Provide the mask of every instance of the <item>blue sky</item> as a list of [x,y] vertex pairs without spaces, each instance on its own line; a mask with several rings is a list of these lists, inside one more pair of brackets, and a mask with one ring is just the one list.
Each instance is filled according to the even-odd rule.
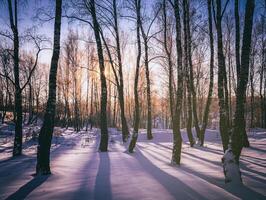
[[[22,31],[35,25],[37,27],[37,32],[43,34],[52,39],[53,31],[53,21],[43,23],[33,18],[36,16],[38,8],[43,7],[49,11],[53,14],[53,10],[55,5],[55,0],[21,0],[19,6],[19,31],[24,32]],[[7,0],[1,0],[0,7],[0,24],[4,24],[0,28],[0,30],[10,30],[9,26],[9,22],[7,6]],[[89,27],[83,26],[79,24],[69,25],[67,20],[63,18],[62,23],[62,41],[66,37],[68,28],[70,27],[76,30],[76,29],[82,32],[89,30]],[[42,62],[49,63],[49,59],[51,55],[51,51],[46,51],[42,53],[41,60]],[[130,23],[126,21],[121,21],[121,28],[130,33],[132,31],[132,27],[130,27]],[[158,0],[142,0],[144,4],[148,4],[147,9],[152,8],[152,4]],[[240,12],[242,13],[244,12],[246,0],[239,0],[240,6]],[[233,10],[234,6],[234,0],[229,0],[229,4],[227,10]],[[192,6],[194,2],[199,2],[199,0],[192,0],[191,2]],[[223,4],[227,1],[226,0],[222,0]],[[257,0],[256,3],[258,4],[261,0]],[[203,12],[207,12],[207,10],[203,10]],[[63,0],[63,2],[68,2],[65,0]],[[205,9],[205,7],[202,8]],[[257,13],[259,12],[254,12]]]

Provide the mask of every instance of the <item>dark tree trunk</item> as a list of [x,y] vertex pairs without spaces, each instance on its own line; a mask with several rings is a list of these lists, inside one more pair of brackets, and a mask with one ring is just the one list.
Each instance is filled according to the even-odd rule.
[[240,22],[239,15],[239,1],[237,0],[235,0],[234,5],[235,24],[235,55],[236,65],[237,79],[237,83],[239,82],[240,68],[240,24],[239,20]]
[[163,0],[163,45],[165,53],[167,57],[168,67],[168,74],[169,72],[168,79],[168,84],[169,98],[170,110],[171,120],[173,124],[174,118],[175,107],[174,100],[174,94],[175,96],[173,89],[173,71],[172,56],[172,52],[171,47],[168,47],[168,43],[167,39],[169,38],[168,31],[167,32],[169,24],[167,22],[167,15],[166,4],[166,0]]
[[220,112],[220,125],[219,123],[221,138],[222,138],[223,150],[226,151],[228,147],[229,139],[229,128],[228,117],[229,119],[226,103],[227,96],[226,98],[227,93],[226,92],[227,88],[226,79],[226,73],[225,60],[223,50],[222,26],[222,15],[221,4],[221,0],[217,0],[216,3],[216,8],[217,6],[216,13],[216,19],[217,39],[217,43],[218,63],[218,93]]
[[174,2],[174,8],[176,27],[176,42],[177,56],[178,54],[177,61],[177,69],[178,75],[177,79],[178,83],[177,90],[176,103],[174,119],[173,126],[173,144],[172,159],[172,163],[175,164],[179,165],[181,160],[181,156],[182,140],[180,128],[180,121],[182,104],[183,86],[183,81],[184,71],[182,63],[182,54],[181,33],[181,24],[180,19],[179,2],[180,1],[176,0]]
[[183,4],[184,15],[183,19],[184,39],[184,56],[185,54],[184,62],[186,78],[186,82],[187,94],[186,93],[187,99],[187,121],[186,125],[187,133],[190,143],[190,146],[193,147],[195,142],[193,136],[192,130],[193,116],[192,94],[192,92],[191,82],[192,82],[193,85],[193,78],[191,81],[190,73],[190,65],[189,58],[190,60],[189,55],[188,50],[189,52],[188,43],[188,34],[187,27],[188,29],[187,22],[187,17],[188,13],[187,6],[187,1],[185,0],[183,0]]
[[120,41],[118,25],[117,12],[117,5],[116,0],[113,0],[113,10],[114,16],[113,14],[114,20],[114,26],[116,37],[116,47],[118,63],[119,71],[119,87],[118,91],[119,95],[120,111],[121,117],[122,127],[122,131],[123,141],[126,142],[129,136],[129,132],[127,122],[125,115],[124,96],[124,91],[123,74],[122,59],[121,54]]
[[89,114],[89,109],[88,111],[89,107],[89,84],[90,86],[89,77],[90,77],[89,70],[90,61],[89,59],[90,55],[88,53],[88,64],[87,79],[87,86],[86,90],[87,88],[86,95],[86,101],[85,105],[86,109],[85,107],[86,112],[85,114],[86,118],[85,116],[86,121],[86,125],[85,130],[88,131]]
[[[140,32],[141,30],[144,46],[144,59],[145,73],[146,83],[147,89],[146,87],[147,95],[146,93],[147,97],[147,139],[150,140],[153,138],[152,133],[152,110],[151,100],[150,77],[149,62],[148,43],[148,36],[145,32],[143,27],[143,23],[140,15],[140,21],[139,19],[140,27]],[[140,8],[140,6],[142,5],[139,5],[139,10]],[[141,1],[139,3],[141,4]]]
[[200,138],[200,130],[197,113],[197,105],[196,98],[197,100],[194,84],[193,65],[192,61],[191,48],[191,42],[190,23],[190,16],[189,2],[186,0],[183,1],[184,19],[184,24],[185,50],[186,48],[185,52],[186,58],[188,62],[188,65],[185,65],[189,68],[188,73],[189,75],[188,80],[189,90],[192,97],[192,109],[194,122],[196,133],[199,140]]
[[89,5],[90,12],[92,17],[93,24],[93,28],[97,47],[97,51],[98,55],[100,72],[101,90],[101,108],[100,121],[101,135],[101,139],[99,149],[102,152],[106,152],[108,149],[108,138],[107,117],[106,109],[107,105],[107,87],[105,73],[105,68],[103,52],[101,39],[100,34],[100,29],[96,14],[95,6],[95,2],[94,0],[90,0]]
[[29,102],[29,107],[28,111],[29,113],[27,125],[28,123],[28,125],[32,123],[33,115],[33,90],[31,80],[29,83],[29,100],[28,98]]
[[95,120],[93,120],[93,112],[94,114],[93,109],[93,105],[94,97],[93,99],[94,94],[93,90],[94,92],[94,88],[95,82],[94,84],[94,80],[92,77],[91,86],[91,92],[90,96],[91,94],[90,103],[90,130],[92,130],[93,124],[94,122],[95,124]]
[[213,38],[212,21],[212,17],[211,4],[211,0],[209,0],[207,1],[208,7],[208,20],[209,26],[210,52],[210,78],[208,95],[206,104],[204,112],[203,121],[200,134],[201,146],[205,145],[204,144],[204,141],[205,131],[207,127],[208,121],[209,112],[212,99],[213,88],[214,70],[214,51]]
[[[190,142],[190,146],[193,147],[195,142],[193,135],[192,128],[193,117],[192,104],[192,100],[190,90],[189,81],[189,77],[188,77],[189,75],[188,74],[186,75],[187,85],[187,117],[186,128],[188,137]],[[185,72],[187,73],[188,73],[189,72]]]
[[[250,71],[249,75],[250,85],[250,126],[248,127],[253,128],[254,128],[254,117],[255,101],[255,94],[254,77],[255,73],[254,69],[255,65],[255,52],[254,52],[256,47],[255,46],[254,44],[251,51],[252,51],[252,52],[250,56],[251,63],[250,64]],[[255,40],[254,43],[256,43]]]
[[45,115],[43,124],[40,132],[37,156],[36,174],[51,174],[50,165],[50,152],[51,144],[53,133],[55,113],[56,103],[56,87],[57,75],[58,63],[60,51],[60,42],[61,22],[62,0],[56,0],[55,20],[54,27],[54,40],[53,53],[51,63],[49,79],[49,94],[47,102]]
[[[166,2],[166,0],[164,0],[163,3],[163,17],[164,23],[163,21],[164,28],[163,26],[164,32],[164,42],[163,40],[164,48],[165,52],[166,52],[168,64],[168,69],[169,73],[168,80],[169,99],[170,109],[171,119],[174,136],[174,140],[176,141],[181,139],[177,136],[180,134],[180,123],[180,118],[178,119],[178,117],[176,111],[181,108],[178,108],[177,108],[175,103],[174,100],[175,100],[174,96],[175,94],[173,86],[173,69],[172,56],[172,52],[171,47],[170,47],[166,44],[168,44],[167,38],[169,38],[169,36],[167,30],[168,25],[167,22]],[[178,158],[176,159],[180,161],[180,158]],[[181,114],[182,113],[179,113],[179,117]],[[179,164],[177,163],[176,163],[173,159],[174,163]],[[193,136],[192,139],[193,143],[194,142],[193,140]],[[190,136],[189,139],[191,140]],[[178,120],[179,122],[176,121]]]
[[[263,103],[264,101],[263,109],[264,121],[263,128],[266,128],[266,72],[264,72],[265,76],[264,85],[264,100]],[[265,60],[266,55],[264,58]],[[266,61],[265,62],[266,64]]]
[[113,127],[117,127],[116,123],[117,113],[116,115],[117,109],[117,101],[116,103],[117,97],[117,92],[114,88],[114,97],[113,110],[112,125]]
[[[241,69],[240,52],[240,30],[239,9],[239,4],[238,0],[235,0],[235,7],[234,11],[235,15],[235,26],[236,31],[235,40],[235,48],[236,60],[237,78],[237,85],[239,84],[240,80]],[[249,147],[249,143],[246,132],[245,132],[243,137],[244,139],[244,145],[245,147]]]
[[122,138],[123,142],[126,142],[129,136],[129,132],[127,122],[125,115],[124,102],[124,98],[123,85],[122,88],[120,84],[119,95],[120,111],[121,116],[122,130]]
[[145,73],[147,88],[146,87],[147,91],[147,139],[150,140],[153,138],[152,133],[152,125],[151,102],[151,97],[150,80],[149,62],[148,51],[148,39],[144,32],[143,28],[141,28],[142,32],[143,39],[144,43],[144,57]]
[[[262,128],[266,128],[266,87],[266,44],[265,37],[262,36],[260,42],[262,44],[261,47],[261,57],[260,76],[259,88],[260,102],[260,108],[261,106],[260,115],[260,125]],[[260,29],[261,29],[263,34],[261,35],[265,35],[266,33],[266,23],[265,19],[266,15],[266,3],[264,6],[264,15],[261,16],[260,23]]]
[[139,101],[138,88],[139,72],[140,66],[141,50],[140,31],[140,0],[135,0],[135,5],[137,17],[137,23],[136,21],[137,29],[136,31],[137,35],[137,50],[138,48],[137,56],[135,73],[134,88],[134,102],[135,104],[134,121],[133,133],[128,150],[131,153],[133,153],[137,140],[138,136],[139,125],[140,121],[140,116]]
[[13,68],[15,83],[15,134],[13,150],[13,156],[16,156],[21,155],[22,151],[22,120],[23,116],[22,109],[22,92],[20,87],[19,70],[19,43],[18,26],[17,21],[18,23],[17,14],[17,0],[14,1],[14,12],[12,6],[12,1],[8,0],[9,17],[10,21],[10,25],[12,30],[13,36],[13,47],[14,52],[13,56],[14,64]]
[[246,91],[248,81],[250,56],[251,48],[251,39],[253,22],[254,4],[254,0],[248,0],[246,4],[245,17],[244,29],[243,36],[241,56],[241,65],[239,79],[239,83],[237,84],[236,101],[236,108],[234,122],[234,128],[232,136],[232,147],[233,153],[237,162],[239,161],[240,154],[242,149],[245,144],[246,138],[245,139],[246,133],[245,113]]

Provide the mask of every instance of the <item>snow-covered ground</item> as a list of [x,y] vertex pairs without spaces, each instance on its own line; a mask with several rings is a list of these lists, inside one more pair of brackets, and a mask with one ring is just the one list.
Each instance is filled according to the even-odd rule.
[[[121,144],[121,136],[114,129],[110,129],[109,153],[99,153],[97,148],[99,141],[99,130],[95,129],[91,132],[82,132],[76,133],[72,130],[62,130],[62,135],[54,139],[51,155],[51,165],[53,174],[49,176],[33,177],[36,161],[36,143],[28,141],[29,145],[24,145],[24,155],[14,159],[10,157],[12,149],[12,142],[1,143],[0,175],[0,199],[78,199],[101,199],[105,200],[128,199],[136,200],[141,199],[149,200],[188,199],[266,199],[266,132],[262,130],[256,130],[249,133],[251,147],[243,150],[241,158],[241,171],[244,184],[240,186],[232,186],[224,183],[223,167],[221,161],[223,153],[218,132],[214,130],[207,130],[205,147],[189,147],[186,132],[182,133],[184,141],[182,152],[181,166],[171,166],[172,136],[171,130],[153,130],[154,138],[151,142],[146,139],[145,130],[142,130],[134,154],[130,154],[126,151],[128,144]],[[89,137],[89,142],[85,140]]]

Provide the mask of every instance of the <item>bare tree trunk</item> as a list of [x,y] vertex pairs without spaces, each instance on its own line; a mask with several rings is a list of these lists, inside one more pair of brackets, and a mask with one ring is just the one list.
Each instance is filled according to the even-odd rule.
[[[255,51],[254,53],[256,46],[255,48],[255,44],[251,49],[251,53],[250,58],[251,61],[250,66],[249,80],[250,82],[250,128],[254,128],[254,114],[255,104],[254,106],[255,100],[255,95],[254,80],[254,76],[255,70],[254,72],[255,62]],[[254,41],[252,42],[256,44],[256,42]]]
[[120,40],[118,25],[117,12],[117,5],[116,0],[113,0],[113,10],[114,16],[113,14],[114,20],[114,27],[116,35],[116,48],[118,61],[119,73],[119,87],[118,91],[120,107],[121,120],[122,124],[122,129],[123,141],[126,142],[129,136],[129,132],[127,122],[125,115],[124,91],[123,74],[122,59],[121,55]]
[[177,71],[178,75],[177,79],[178,83],[177,90],[176,103],[174,120],[173,125],[173,142],[172,159],[172,163],[174,164],[178,164],[179,166],[181,159],[182,138],[181,135],[180,126],[180,122],[181,112],[183,93],[183,81],[184,71],[182,63],[182,54],[181,33],[181,25],[180,18],[179,5],[179,1],[175,0],[173,5],[174,9],[176,25],[176,46],[178,58],[177,59]]
[[19,39],[18,32],[17,5],[17,0],[14,1],[14,9],[13,11],[12,5],[12,1],[8,0],[8,5],[10,24],[13,35],[13,47],[14,52],[13,56],[14,64],[13,69],[14,73],[15,85],[15,134],[13,150],[13,156],[16,156],[21,155],[22,151],[22,114],[22,92],[20,87],[19,70]]
[[193,79],[191,80],[190,74],[190,67],[193,67],[189,64],[191,64],[189,60],[190,60],[188,50],[189,52],[188,42],[187,17],[188,13],[187,6],[187,1],[185,0],[183,0],[183,4],[184,15],[183,19],[184,39],[184,56],[185,54],[184,63],[186,78],[186,86],[187,90],[186,94],[187,98],[187,121],[186,125],[187,133],[190,143],[190,146],[193,147],[195,142],[193,136],[192,130],[193,118],[193,111],[192,96],[192,92],[191,81],[192,83],[193,85]]
[[92,77],[91,84],[91,92],[90,96],[91,94],[90,103],[90,130],[92,130],[93,123],[95,123],[95,120],[93,120],[93,112],[94,114],[93,110],[94,112],[93,108],[93,104],[94,98],[93,99],[94,93],[95,92],[93,92],[95,88],[94,89],[95,82],[94,84],[94,80]]
[[235,0],[234,5],[235,24],[235,57],[236,63],[237,79],[237,84],[239,80],[240,70],[240,31],[239,8],[239,1],[237,0]]
[[218,93],[220,112],[220,125],[219,123],[221,138],[222,138],[223,150],[226,151],[228,147],[229,139],[229,135],[228,112],[226,104],[226,78],[226,73],[225,60],[223,50],[222,26],[222,15],[221,4],[221,0],[216,0],[216,19],[217,39],[217,43],[218,63]]
[[[259,87],[260,105],[261,109],[260,114],[260,125],[262,128],[266,128],[266,102],[265,104],[266,98],[266,43],[265,39],[266,29],[266,23],[265,19],[266,15],[266,1],[264,4],[264,15],[261,16],[260,23],[260,28],[263,34],[262,35],[260,42],[262,44],[261,47],[261,55],[260,78]],[[263,36],[264,34],[264,38]]]
[[94,33],[97,47],[97,51],[98,55],[100,72],[101,88],[101,118],[100,116],[101,139],[99,149],[102,152],[106,152],[108,149],[108,138],[107,117],[106,111],[107,103],[107,87],[105,73],[105,68],[103,52],[101,39],[100,34],[100,29],[96,14],[95,6],[95,2],[94,0],[90,0],[89,5],[90,12],[92,16],[93,26]]
[[232,127],[232,117],[233,119],[232,114],[232,73],[233,73],[232,69],[232,65],[231,50],[231,43],[229,39],[228,52],[229,50],[228,57],[228,80],[229,84],[228,88],[229,90],[228,95],[229,95],[228,99],[229,109],[229,126]]
[[168,78],[168,82],[169,98],[170,110],[171,120],[173,124],[174,119],[174,115],[175,107],[174,99],[173,82],[173,72],[172,55],[172,51],[171,47],[168,46],[168,42],[167,39],[171,37],[168,34],[168,29],[169,25],[167,22],[167,15],[166,4],[166,0],[163,0],[163,44],[165,53],[167,57],[168,67],[168,74],[169,72]]
[[150,140],[153,138],[152,133],[152,122],[151,105],[151,97],[150,80],[149,62],[148,51],[148,39],[142,27],[142,22],[141,24],[141,30],[144,43],[144,57],[145,73],[147,88],[147,108],[147,139]]
[[[240,80],[239,81],[240,77],[241,70],[240,70],[242,62],[241,64],[240,59],[240,33],[239,16],[238,6],[239,6],[238,0],[235,0],[235,10],[234,8],[235,16],[235,23],[236,29],[235,46],[236,61],[237,75],[237,85],[239,84]],[[248,138],[246,132],[244,132],[244,145],[245,147],[249,147],[249,143]]]
[[53,131],[54,126],[54,122],[56,103],[56,87],[57,75],[58,63],[60,51],[60,42],[61,22],[62,0],[56,0],[55,22],[54,25],[54,40],[53,53],[51,63],[49,79],[49,95],[46,107],[46,113],[45,111],[44,121],[40,132],[37,156],[36,174],[51,174],[50,165],[50,150]]
[[208,121],[209,112],[212,99],[213,88],[214,70],[214,46],[212,24],[212,17],[211,4],[211,0],[209,0],[207,1],[208,7],[208,20],[209,26],[210,52],[210,78],[208,95],[206,104],[204,112],[203,121],[200,134],[201,144],[199,145],[203,146],[204,144],[204,140],[205,132],[207,127]]
[[[264,101],[263,109],[264,121],[263,128],[266,128],[266,68],[264,68],[265,72],[264,73],[265,78],[264,79],[264,98],[263,103]],[[264,56],[264,59],[266,59],[266,56]],[[265,62],[266,64],[266,61]]]
[[[88,121],[89,115],[89,90],[90,80],[89,82],[90,78],[89,69],[88,69],[87,72],[87,78],[86,76],[87,80],[86,97],[85,110],[86,110],[85,114],[85,118],[86,126],[85,130],[88,131],[88,125],[89,119]],[[89,60],[90,54],[88,54],[88,61],[87,65],[88,63],[88,68],[89,68],[90,63],[90,58]]]
[[237,86],[236,99],[236,108],[234,122],[234,127],[231,139],[232,142],[222,159],[224,164],[225,182],[231,182],[237,184],[242,183],[241,175],[239,167],[239,160],[241,152],[245,142],[244,134],[246,132],[245,112],[246,92],[248,80],[250,63],[249,64],[250,57],[253,20],[253,16],[254,10],[255,5],[254,0],[248,0],[246,3],[245,16],[244,29],[242,41],[241,61],[240,72]]
[[186,59],[188,60],[188,65],[187,65],[189,69],[188,72],[189,75],[188,80],[189,90],[192,97],[192,109],[194,122],[196,133],[199,140],[200,138],[200,130],[197,113],[197,105],[196,98],[197,100],[194,84],[193,65],[192,61],[191,48],[191,42],[190,23],[190,19],[189,2],[186,0],[183,1],[184,20],[184,24],[185,50]]
[[114,98],[113,109],[113,113],[112,122],[113,120],[112,125],[114,127],[116,127],[116,115],[117,107],[116,109],[117,102],[116,104],[117,98],[117,92],[114,88]]
[[[151,100],[150,77],[149,62],[148,43],[148,35],[145,33],[142,20],[140,15],[140,21],[139,19],[140,27],[140,32],[141,30],[144,46],[144,58],[145,74],[147,89],[146,87],[147,97],[147,139],[150,140],[153,138],[152,133],[152,109]],[[141,6],[140,4],[139,8],[139,10]],[[140,3],[141,5],[141,0]]]
[[135,104],[134,121],[133,133],[128,150],[131,153],[133,153],[137,140],[138,136],[139,125],[140,121],[140,111],[139,106],[140,108],[139,101],[138,88],[139,74],[140,66],[141,50],[140,31],[140,0],[136,0],[134,1],[135,5],[137,17],[137,23],[136,21],[137,31],[136,29],[137,36],[137,50],[138,48],[137,56],[135,73],[134,88],[134,102]]
[[29,100],[28,98],[29,102],[29,107],[28,111],[29,113],[28,120],[27,124],[28,124],[32,123],[33,115],[33,90],[31,80],[29,83]]
[[233,153],[238,163],[242,148],[245,144],[246,127],[245,118],[245,110],[246,94],[246,90],[248,81],[250,56],[251,48],[251,39],[253,22],[254,4],[254,0],[250,0],[246,2],[245,21],[243,36],[241,59],[241,65],[239,79],[239,83],[237,87],[236,100],[236,108],[234,122],[234,128],[232,136],[232,147]]

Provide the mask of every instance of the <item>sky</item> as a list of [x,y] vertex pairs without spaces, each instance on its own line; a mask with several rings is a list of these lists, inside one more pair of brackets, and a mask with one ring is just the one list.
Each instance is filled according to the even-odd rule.
[[[53,34],[53,21],[42,23],[44,22],[37,21],[35,17],[37,13],[38,8],[42,7],[50,11],[53,15],[53,11],[55,2],[54,0],[22,0],[19,6],[19,31],[23,32],[22,31],[33,26],[38,26],[38,32],[45,35],[50,38]],[[0,0],[0,24],[4,24],[0,30],[4,27],[4,31],[9,29],[9,22],[7,6],[6,0]],[[62,33],[66,33],[69,28],[73,28],[78,30],[82,29],[82,32],[84,32],[84,26],[82,27],[78,24],[70,25],[66,19],[62,19]],[[41,60],[43,62],[47,62],[51,56],[51,52],[47,51],[42,53]],[[152,8],[152,4],[158,0],[141,0],[146,4],[147,9]],[[246,0],[239,0],[240,10],[243,11],[245,6]],[[228,10],[233,10],[233,6],[234,0],[229,0]],[[128,22],[123,21],[123,25],[124,29],[133,29],[127,26]],[[66,36],[66,34],[62,34],[62,41]],[[193,0],[190,2],[197,2],[200,0]],[[263,0],[257,0],[256,2],[258,3]],[[69,1],[67,0],[63,0],[63,3]],[[224,3],[226,0],[221,1]],[[48,54],[46,56],[42,54]]]
[[[18,14],[19,18],[19,32],[21,33],[25,30],[34,26],[37,26],[36,31],[40,34],[44,35],[52,41],[53,33],[53,20],[46,22],[35,19],[38,12],[38,8],[43,8],[47,11],[51,12],[52,16],[54,13],[55,0],[21,0],[19,6]],[[126,69],[131,69],[129,68],[135,67],[135,58],[134,54],[135,50],[135,33],[132,24],[125,20],[120,20],[120,30],[125,32],[127,36],[127,49],[124,54]],[[67,36],[68,29],[70,28],[80,33],[84,33],[85,36],[91,28],[87,25],[82,24],[78,23],[69,23],[67,19],[63,18],[62,20],[61,35],[61,41],[62,43]],[[0,0],[0,24],[2,24],[0,31],[10,31],[9,24],[8,12],[7,7],[7,0]],[[46,50],[41,53],[40,58],[40,62],[49,65],[51,60],[52,50]],[[147,13],[151,10],[152,6],[157,0],[141,0],[147,4]],[[240,13],[244,12],[246,0],[239,0]],[[234,0],[229,0],[227,11],[233,11],[234,7]],[[155,63],[151,63],[150,67],[153,71],[157,71],[159,67]],[[21,45],[21,47],[28,51],[32,51],[31,45]],[[161,73],[156,73],[159,74],[155,79],[155,84],[161,84],[160,77]],[[201,0],[191,0],[191,5],[195,4],[193,3],[205,2]],[[207,13],[207,9],[203,6],[201,11]],[[257,0],[256,3],[259,4],[261,0]],[[63,3],[68,1],[67,0],[63,0]],[[222,0],[223,4],[227,1]]]

